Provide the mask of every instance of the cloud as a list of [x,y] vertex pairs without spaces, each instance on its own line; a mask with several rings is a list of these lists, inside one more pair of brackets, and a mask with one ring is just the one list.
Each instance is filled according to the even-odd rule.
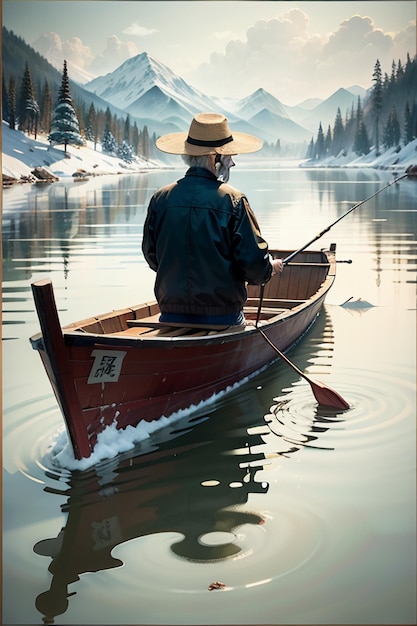
[[116,35],[112,35],[107,40],[107,45],[103,52],[99,55],[89,64],[88,68],[90,72],[100,74],[102,75],[111,72],[128,59],[134,57],[140,52],[134,42],[129,41],[125,42],[120,40]]
[[404,59],[408,50],[413,56],[415,48],[415,23],[410,25],[401,33],[386,33],[377,28],[370,17],[355,15],[341,22],[334,32],[324,34],[310,33],[308,15],[299,8],[289,10],[277,18],[259,20],[246,31],[246,40],[232,40],[227,43],[223,52],[214,52],[208,61],[187,77],[190,82],[202,91],[216,95],[235,97],[244,97],[261,86],[286,104],[295,104],[309,97],[327,97],[340,87],[359,84],[366,88],[371,85],[373,68],[377,58],[391,68],[392,57]]
[[224,30],[226,31],[219,31],[215,32],[211,35],[211,39],[218,41],[224,41],[229,40],[234,37],[234,36],[233,32],[229,30]]
[[73,63],[81,67],[87,66],[93,57],[89,46],[83,44],[83,43],[79,37],[72,37],[72,38],[63,42],[63,51],[65,58],[70,58]]
[[410,22],[405,28],[405,29],[393,35],[394,48],[395,54],[395,58],[399,58],[403,56],[402,50],[407,50],[410,54],[411,59],[416,52],[416,22]]
[[323,49],[323,56],[340,55],[345,55],[352,52],[362,51],[367,48],[374,48],[377,54],[388,50],[392,48],[393,42],[391,35],[382,33],[383,31],[374,27],[371,17],[355,15],[348,19],[343,21],[337,31],[330,35],[328,42]]
[[[115,34],[108,37],[105,48],[102,53],[94,57],[89,46],[84,44],[78,36],[67,40],[62,40],[59,35],[53,32],[49,32],[38,38],[32,45],[39,53],[50,61],[57,69],[62,70],[64,58],[68,62],[68,68],[72,73],[75,79],[80,81],[89,80],[96,75],[102,75],[112,71],[129,58],[137,55],[140,51],[133,41],[121,41]],[[144,37],[157,33],[159,31],[141,26],[137,23],[133,23],[122,32],[131,36]],[[84,70],[84,75],[79,71]]]
[[124,29],[122,33],[130,36],[147,37],[160,31],[154,29],[150,29],[146,27],[140,25],[139,23],[135,22]]
[[136,44],[130,41],[123,42],[114,34],[107,39],[105,50],[99,55],[94,57],[89,47],[83,43],[79,37],[73,37],[67,40],[62,40],[58,34],[51,32],[43,35],[32,44],[34,48],[59,70],[62,70],[64,58],[67,62],[69,74],[73,79],[83,82],[90,80],[96,75],[102,75],[112,71],[127,59],[140,54]]
[[60,36],[54,32],[50,32],[44,34],[40,37],[32,44],[33,48],[48,60],[57,70],[62,71],[64,60],[67,61],[68,74],[70,78],[82,83],[86,82],[92,78],[86,68],[93,58],[90,48],[82,42],[80,38],[76,37],[66,40],[62,40]]
[[89,46],[83,44],[77,36],[67,40],[62,40],[58,34],[53,32],[49,32],[44,34],[35,41],[32,45],[40,54],[49,60],[54,61],[54,65],[59,65],[61,70],[64,59],[71,63],[83,68],[91,62],[93,57]]

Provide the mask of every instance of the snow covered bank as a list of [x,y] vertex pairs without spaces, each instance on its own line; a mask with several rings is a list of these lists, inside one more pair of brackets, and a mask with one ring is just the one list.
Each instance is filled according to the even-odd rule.
[[341,154],[337,156],[329,156],[316,161],[306,160],[301,167],[334,168],[338,167],[361,168],[371,168],[389,170],[396,172],[400,172],[404,171],[411,165],[417,165],[417,138],[399,150],[398,152],[396,148],[391,148],[376,157],[376,151],[372,150],[369,154],[360,156],[352,151],[345,155]]
[[83,147],[67,146],[67,154],[65,154],[63,146],[51,147],[45,136],[39,136],[36,140],[17,130],[11,130],[6,122],[2,122],[2,175],[19,181],[30,179],[32,171],[36,168],[43,168],[59,178],[69,178],[81,170],[89,175],[134,173],[167,166],[156,161],[148,161],[138,158],[132,163],[123,162],[120,158],[102,153],[99,144],[96,151],[91,142],[87,142],[87,146]]
[[[60,179],[73,177],[82,172],[92,176],[107,174],[119,174],[136,173],[159,168],[168,168],[167,164],[162,161],[148,161],[138,158],[132,163],[126,163],[119,158],[102,153],[99,144],[96,151],[90,141],[85,147],[68,146],[66,156],[62,146],[50,147],[46,137],[38,137],[36,140],[19,131],[10,129],[7,123],[2,122],[2,175],[21,182],[33,178],[31,174],[35,168],[43,168]],[[409,165],[417,165],[417,139],[397,152],[393,147],[377,157],[374,150],[367,155],[359,157],[353,152],[335,157],[328,157],[319,161],[313,161],[293,162],[301,167],[334,168],[339,167],[370,168],[385,169],[397,172],[405,171]]]

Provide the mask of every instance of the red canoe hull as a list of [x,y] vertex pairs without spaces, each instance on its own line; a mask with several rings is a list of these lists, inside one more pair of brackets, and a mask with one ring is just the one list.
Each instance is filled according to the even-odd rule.
[[[55,331],[58,337],[47,338],[54,323],[48,316],[42,321],[43,312],[39,315],[44,336],[32,337],[32,344],[39,352],[66,422],[76,458],[88,457],[96,444],[98,434],[107,426],[114,423],[120,428],[135,426],[143,420],[149,422],[198,404],[227,389],[258,371],[277,358],[277,354],[253,325],[234,332],[195,333],[191,336],[169,336],[156,330],[141,331],[137,336],[131,335],[129,329],[101,334],[72,330],[76,325]],[[334,259],[321,253],[325,261],[330,261],[319,287],[311,298],[262,324],[262,329],[279,350],[286,351],[295,343],[315,320],[334,278]],[[37,303],[38,312],[54,306],[53,293],[51,302]]]

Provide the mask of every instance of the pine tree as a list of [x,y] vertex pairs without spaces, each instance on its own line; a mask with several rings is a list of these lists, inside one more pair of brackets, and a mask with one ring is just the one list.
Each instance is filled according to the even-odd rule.
[[114,114],[112,122],[113,132],[117,144],[121,143],[123,139],[123,132],[124,126],[123,121],[119,120],[116,114]]
[[133,150],[131,145],[125,140],[123,140],[123,142],[118,146],[117,151],[117,156],[123,160],[128,163],[131,163],[134,159]]
[[20,93],[17,105],[17,113],[19,120],[19,128],[29,134],[32,132],[37,133],[37,126],[40,110],[35,98],[35,93],[32,81],[29,65],[26,62],[24,74],[21,85]]
[[112,126],[111,128],[112,122],[112,117],[111,112],[109,107],[107,107],[105,113],[105,131],[112,131]]
[[110,130],[105,130],[102,139],[102,150],[109,154],[117,154],[118,145],[116,140],[113,134]]
[[401,58],[400,60],[399,58],[397,66],[396,77],[397,81],[401,79],[404,74],[404,69],[401,62]]
[[387,123],[384,130],[384,143],[387,148],[398,145],[400,140],[400,126],[398,120],[395,106],[393,106],[389,115]]
[[353,149],[358,155],[368,154],[370,150],[368,134],[364,122],[360,96],[358,96],[357,104],[356,119],[356,128]]
[[2,110],[2,119],[6,121],[9,121],[10,117],[9,104],[10,104],[9,100],[9,96],[6,85],[4,74],[2,76],[2,98],[1,102]]
[[411,110],[411,128],[412,128],[411,132],[412,140],[416,138],[417,138],[417,102],[415,102]]
[[363,119],[361,101],[360,96],[358,96],[357,100],[356,121],[356,125],[355,136],[353,145],[353,149],[356,154],[362,154],[360,135],[361,124],[363,123]]
[[45,82],[42,101],[41,118],[41,127],[44,132],[49,135],[51,128],[52,106],[52,98],[51,93],[48,82]]
[[57,102],[52,115],[51,126],[51,132],[48,138],[51,144],[64,144],[64,151],[67,152],[67,145],[75,145],[79,146],[83,145],[83,140],[80,131],[79,123],[70,92],[70,88],[67,71],[67,63],[64,61],[62,80]]
[[116,154],[117,150],[117,142],[113,133],[112,130],[113,125],[111,112],[108,106],[105,112],[105,123],[103,135],[101,141],[102,146],[102,150],[110,154]]
[[321,122],[320,121],[317,138],[315,146],[315,159],[319,159],[323,158],[325,154],[324,137],[322,126]]
[[361,150],[361,154],[367,155],[370,151],[370,143],[366,127],[362,119],[360,126],[359,133],[359,137]]
[[397,71],[395,62],[393,59],[392,64],[391,75],[390,79],[390,83],[393,84],[395,83],[396,77],[396,71]]
[[312,137],[308,147],[306,155],[306,159],[313,159],[314,157],[314,141],[313,137]]
[[36,139],[37,135],[39,116],[40,118],[40,109],[37,102],[34,98],[27,101],[26,111],[27,115],[28,125],[28,134],[33,133]]
[[8,100],[9,120],[9,126],[13,131],[16,127],[16,88],[15,81],[12,76],[9,81]]
[[330,154],[331,150],[332,142],[332,137],[331,128],[329,124],[326,136],[324,143],[324,146],[325,154]]
[[407,101],[404,117],[404,143],[407,144],[411,141],[412,141],[412,133],[411,112],[410,107],[408,102]]
[[132,144],[135,155],[138,155],[139,137],[139,133],[136,121],[133,126],[132,137]]
[[85,136],[87,140],[92,141],[96,141],[96,114],[94,104],[95,103],[91,102],[88,113],[88,117],[86,123]]
[[150,156],[150,143],[149,132],[147,127],[146,124],[143,128],[142,132],[141,141],[141,153],[144,159],[148,160]]
[[332,154],[336,156],[340,153],[344,145],[345,130],[344,127],[340,108],[338,107],[336,115],[333,133],[332,150]]
[[378,58],[374,67],[373,76],[372,74],[374,84],[371,91],[372,109],[375,121],[375,141],[376,155],[379,156],[379,131],[380,117],[383,101],[382,78],[381,66]]
[[124,128],[124,139],[126,142],[130,142],[131,127],[130,122],[130,118],[129,114],[128,114],[125,121]]
[[412,70],[412,67],[413,63],[412,63],[409,52],[407,52],[407,57],[405,69],[404,71],[406,76],[410,76],[409,75]]

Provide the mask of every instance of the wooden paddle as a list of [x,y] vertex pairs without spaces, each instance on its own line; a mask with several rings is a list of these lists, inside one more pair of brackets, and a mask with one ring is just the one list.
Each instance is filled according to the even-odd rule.
[[344,410],[350,408],[349,403],[337,392],[323,383],[318,381],[314,381],[307,375],[303,372],[293,363],[289,360],[287,356],[276,347],[259,326],[256,327],[258,331],[272,348],[279,354],[280,358],[284,361],[291,367],[303,378],[310,384],[313,393],[319,405]]

